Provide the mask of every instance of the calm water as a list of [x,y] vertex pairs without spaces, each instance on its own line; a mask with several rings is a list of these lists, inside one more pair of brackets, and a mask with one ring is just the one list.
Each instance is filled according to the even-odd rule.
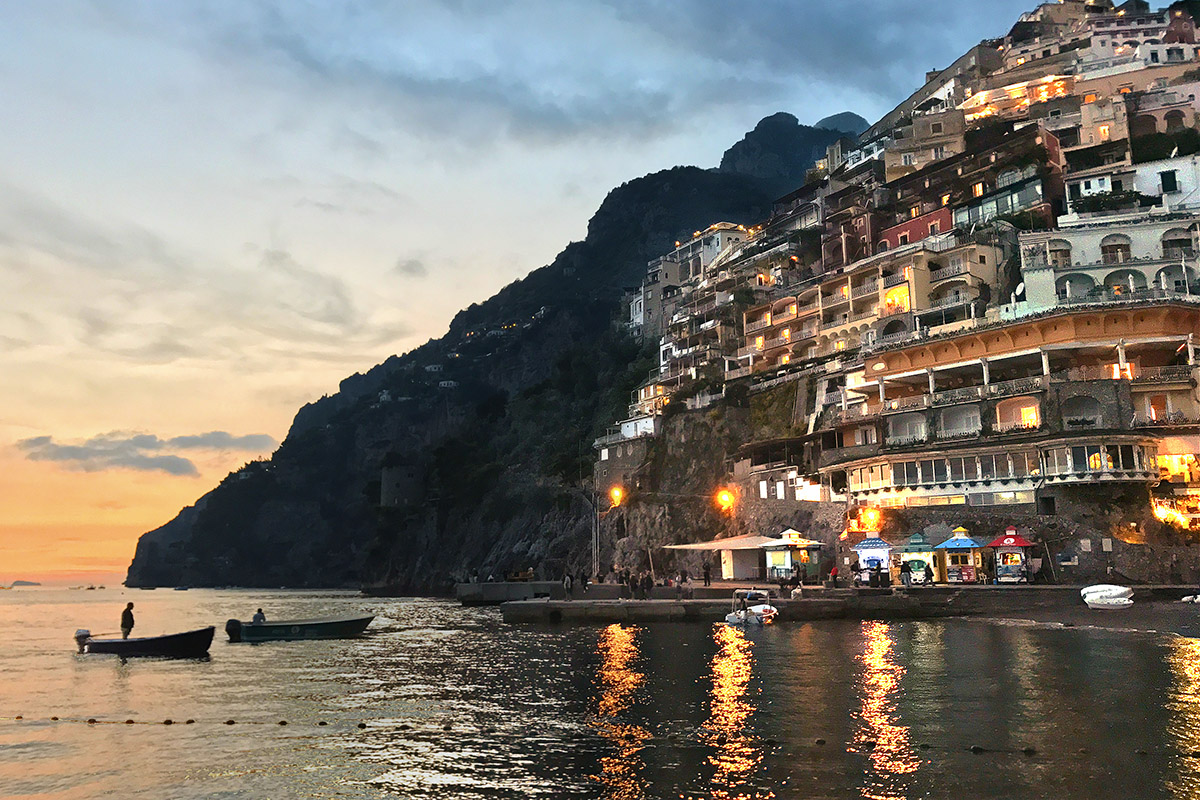
[[[795,624],[749,633],[700,625],[581,628],[510,627],[496,613],[427,600],[380,600],[325,593],[16,590],[0,596],[0,796],[27,798],[560,797],[683,798],[1200,798],[1200,640],[1164,635],[990,624],[977,621]],[[216,623],[219,637],[205,663],[76,656],[70,634],[77,627],[111,631],[126,600],[134,600],[141,635]],[[379,614],[369,638],[352,641],[231,645],[220,631],[228,616],[247,617],[260,605],[274,618],[363,611]]]

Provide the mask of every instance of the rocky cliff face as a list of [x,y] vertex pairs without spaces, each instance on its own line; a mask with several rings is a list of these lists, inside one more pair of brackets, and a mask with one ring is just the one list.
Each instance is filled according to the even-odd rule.
[[[631,391],[656,362],[614,324],[622,287],[640,283],[648,260],[668,250],[674,240],[720,219],[748,224],[766,217],[783,176],[803,175],[813,161],[816,145],[789,151],[758,127],[741,143],[743,152],[773,153],[771,169],[750,169],[748,156],[733,158],[719,170],[680,167],[633,180],[612,191],[589,223],[586,239],[568,245],[553,262],[457,315],[445,336],[343,381],[338,393],[301,408],[279,450],[268,460],[247,465],[170,523],[142,537],[127,577],[127,585],[355,586],[383,582],[408,591],[436,591],[475,570],[496,573],[536,566],[552,571],[589,565],[591,510],[582,487],[594,456],[589,443],[623,413]],[[681,442],[697,475],[668,473],[666,480],[696,487],[724,469],[724,462]]]
[[[824,157],[828,147],[840,138],[856,136],[858,132],[821,126],[815,127],[801,125],[793,115],[781,112],[765,118],[739,142],[726,151],[721,161],[720,170],[754,176],[767,182],[781,195],[802,185],[808,170],[816,160]],[[844,123],[856,126],[857,114],[841,115]],[[825,123],[835,118],[828,118],[821,123]]]

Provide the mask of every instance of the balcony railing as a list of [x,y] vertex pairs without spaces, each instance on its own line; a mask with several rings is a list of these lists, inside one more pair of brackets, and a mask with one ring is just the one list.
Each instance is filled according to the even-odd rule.
[[1022,420],[1011,420],[1004,422],[998,422],[994,427],[994,432],[999,433],[1022,432],[1038,430],[1038,424]]
[[863,403],[858,405],[850,406],[845,409],[838,409],[834,410],[830,417],[830,422],[835,425],[863,421],[863,420],[874,419],[879,416],[879,407],[872,408]]
[[740,359],[753,354],[757,354],[762,352],[762,349],[752,345],[737,349],[736,357]]
[[932,406],[943,405],[959,403],[982,399],[983,395],[983,386],[976,386],[974,387],[964,387],[936,392],[931,396]]
[[852,314],[849,319],[850,323],[877,316],[877,309],[873,307],[872,308]]
[[878,293],[878,281],[872,281],[853,288],[851,294],[852,298],[859,298],[864,296],[873,295]]
[[770,319],[761,320],[747,323],[745,327],[745,330],[747,334],[763,330],[771,326],[772,323]]
[[900,285],[906,282],[908,278],[904,271],[896,274],[884,277],[884,288],[889,288]]
[[930,281],[934,282],[969,272],[969,264],[966,262],[942,268],[934,271],[930,273]]
[[1148,367],[1136,369],[1133,374],[1133,382],[1165,383],[1190,381],[1193,376],[1194,368],[1189,365],[1171,365],[1158,367]]
[[985,392],[988,397],[1005,397],[1041,391],[1045,388],[1045,377],[1040,375],[993,383],[985,387]]
[[1166,427],[1177,426],[1200,425],[1200,417],[1179,412],[1164,413],[1153,418],[1139,414],[1134,419],[1134,427],[1144,428],[1149,427]]
[[885,401],[883,408],[883,413],[892,413],[910,410],[927,408],[929,404],[929,397],[926,395],[915,395]]
[[973,428],[956,428],[939,431],[936,438],[943,440],[952,439],[972,438],[980,436],[982,431],[981,427],[975,427]]
[[733,370],[727,371],[725,374],[725,380],[728,381],[736,380],[751,375],[754,371],[752,367],[743,367]]

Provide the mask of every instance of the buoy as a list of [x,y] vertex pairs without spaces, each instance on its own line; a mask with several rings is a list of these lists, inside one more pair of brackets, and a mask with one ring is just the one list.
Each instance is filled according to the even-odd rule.
[[863,742],[862,744],[865,749],[873,749],[877,746],[877,742],[872,740],[868,740]]
[[328,723],[326,721],[322,720],[317,723],[318,726],[327,726]]
[[1037,753],[1036,747],[1028,746],[1022,749],[1022,753],[1028,756],[1031,756]]
[[184,723],[189,725],[195,723],[195,719],[187,719]]
[[125,724],[130,725],[135,724],[134,720],[132,719],[127,719],[126,721],[125,719]]
[[981,753],[986,752],[985,748],[978,745],[973,745],[968,749],[973,753],[977,754]]
[[360,729],[364,729],[367,727],[366,723],[361,722],[356,726]]
[[229,725],[234,725],[235,721],[231,719],[226,721],[224,724]]
[[[59,719],[59,717],[55,716],[50,717],[51,722],[52,721],[58,721]],[[20,717],[17,718],[20,719]]]
[[171,725],[173,724],[173,720],[168,718],[164,720],[162,724],[167,725]]
[[822,746],[826,744],[826,740],[822,738],[819,738],[815,740],[815,744],[819,746]]
[[443,725],[443,730],[447,730],[448,731],[452,729],[452,725],[451,723],[447,723]]
[[285,726],[289,723],[285,720],[280,720],[282,721],[279,721],[278,725],[283,726]]
[[408,730],[412,727],[411,726],[407,724],[401,724],[399,727],[400,730]]
[[14,718],[17,720],[22,720],[23,718],[23,716],[22,715],[18,715]]
[[87,721],[88,724],[94,724],[98,721],[94,718],[89,718]]

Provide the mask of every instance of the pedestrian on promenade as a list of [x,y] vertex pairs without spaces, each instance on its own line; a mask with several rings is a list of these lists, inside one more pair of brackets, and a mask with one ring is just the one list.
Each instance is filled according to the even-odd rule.
[[911,563],[908,561],[902,561],[899,569],[901,581],[905,588],[911,587],[912,577]]
[[122,639],[128,639],[131,632],[135,624],[133,613],[134,603],[128,602],[121,615],[120,624],[120,628],[122,635]]
[[831,568],[829,575],[831,583],[831,587],[837,589],[838,569],[836,562]]
[[924,574],[925,584],[931,587],[934,583],[934,572],[931,565],[927,563],[925,567]]
[[649,600],[652,599],[652,595],[654,584],[654,580],[651,574],[648,571],[643,578],[643,590],[645,595],[645,599]]
[[585,571],[581,570],[579,575],[578,584],[582,592],[586,594],[588,587],[588,577]]
[[562,581],[565,594],[565,599],[569,601],[572,599],[573,580],[569,571],[564,574]]
[[711,568],[709,563],[705,562],[703,566],[703,585],[707,587],[711,585]]

